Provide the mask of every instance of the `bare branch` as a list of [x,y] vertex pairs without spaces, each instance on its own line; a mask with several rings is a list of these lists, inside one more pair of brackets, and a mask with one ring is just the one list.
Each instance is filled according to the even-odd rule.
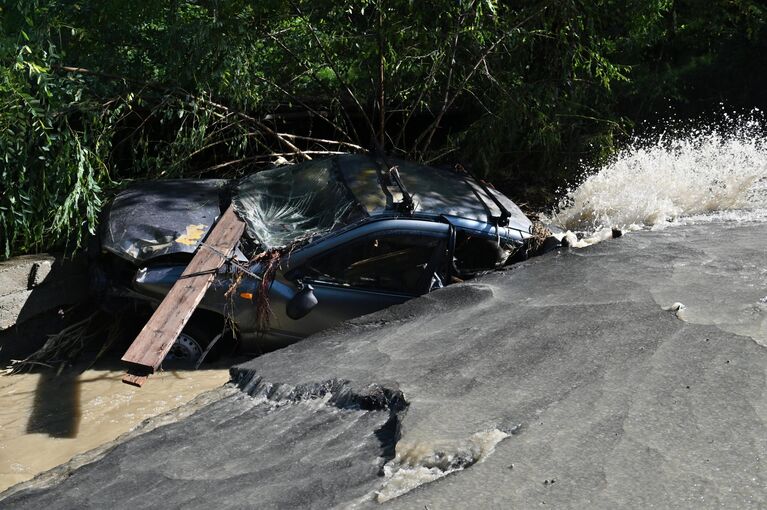
[[407,126],[418,106],[421,102],[430,82],[431,82],[438,68],[439,59],[435,59],[432,64],[432,67],[426,79],[421,85],[419,95],[408,110],[408,112],[395,141],[393,146],[398,147],[403,137],[404,137]]
[[[509,32],[505,32],[497,39],[484,51],[471,70],[465,77],[450,99],[448,100],[446,95],[446,100],[437,117],[417,139],[415,146],[417,148],[420,141],[426,137],[421,153],[425,153],[427,150],[443,116],[465,89],[468,83],[486,59],[495,49],[509,34]],[[548,8],[548,4],[544,4],[540,9],[521,21],[514,27],[511,30],[521,27],[534,17]]]
[[464,13],[459,20],[453,40],[451,52],[451,58],[445,88],[443,107],[439,113],[434,126],[426,142],[426,148],[429,144],[432,136],[442,118],[449,107],[448,104],[451,84],[456,62],[456,56],[461,28],[466,15]]
[[[276,157],[289,157],[298,155],[294,152],[285,152],[281,153],[271,153],[267,155],[260,155],[242,158],[236,160],[232,160],[211,166],[203,169],[199,172],[202,173],[218,170],[231,166],[248,162],[269,161]],[[315,155],[325,155],[329,156],[334,155],[342,155],[347,153],[340,151],[302,151],[301,154],[304,155],[310,154]]]
[[319,143],[335,144],[336,145],[349,147],[358,150],[365,150],[364,147],[351,143],[335,140],[323,139],[311,137],[292,134],[284,133],[279,133],[277,134],[285,138],[303,140]]
[[378,84],[378,106],[379,124],[378,141],[381,148],[385,148],[385,134],[386,116],[385,93],[385,66],[384,55],[385,43],[383,25],[384,27],[383,0],[378,0],[378,65],[379,69]]
[[246,119],[253,123],[268,134],[290,149],[296,154],[301,156],[307,160],[311,160],[312,158],[299,148],[283,137],[281,136],[268,126],[256,118],[244,113],[229,108],[225,106],[206,99],[197,98],[199,101],[224,111],[234,113],[234,114]]
[[289,0],[291,5],[306,24],[310,31],[314,40],[318,45],[322,52],[328,65],[334,73],[340,84],[355,104],[366,123],[372,135],[375,135],[375,129],[369,117],[354,93],[351,90],[344,80],[335,63],[322,43],[314,27],[295,3],[291,0]]
[[[305,154],[322,155],[342,155],[347,153],[342,151],[314,150],[310,150],[302,152]],[[294,153],[273,153],[269,156],[290,156],[295,155]]]
[[[308,72],[312,79],[323,89],[328,93],[329,97],[335,96],[336,92],[330,89],[317,75],[310,65],[302,59],[286,45],[280,40],[270,34],[270,37],[290,56]],[[359,136],[348,114],[342,106],[341,110],[346,117],[350,127],[356,139],[359,140]]]
[[308,111],[324,121],[340,134],[350,141],[352,141],[350,137],[341,127],[337,125],[324,115],[276,83],[259,76],[254,76],[259,80],[273,86],[279,90],[297,103],[303,106]]

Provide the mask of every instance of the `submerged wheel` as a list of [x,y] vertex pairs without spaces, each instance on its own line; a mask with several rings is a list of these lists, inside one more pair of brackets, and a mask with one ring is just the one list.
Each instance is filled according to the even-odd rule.
[[173,345],[165,358],[165,361],[188,361],[194,363],[196,363],[204,351],[197,339],[185,332],[182,332],[176,339]]
[[215,335],[195,323],[189,323],[179,335],[174,342],[169,351],[165,356],[164,361],[175,365],[194,366],[203,354]]

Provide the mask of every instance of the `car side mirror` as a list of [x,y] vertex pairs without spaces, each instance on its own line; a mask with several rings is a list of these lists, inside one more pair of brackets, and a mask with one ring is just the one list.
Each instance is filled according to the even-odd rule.
[[286,304],[286,313],[288,317],[294,320],[300,319],[307,315],[318,303],[318,300],[313,291],[314,291],[313,287],[308,284],[301,284],[301,288],[299,290]]

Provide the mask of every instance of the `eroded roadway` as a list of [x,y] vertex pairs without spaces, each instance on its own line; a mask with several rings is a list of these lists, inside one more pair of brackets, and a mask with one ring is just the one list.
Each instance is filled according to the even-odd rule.
[[[90,456],[43,475],[29,484],[9,489],[0,500],[2,508],[169,508],[376,507],[375,495],[386,483],[384,464],[391,461],[395,447],[414,470],[464,468],[383,504],[395,508],[626,507],[640,508],[763,507],[767,504],[767,396],[765,389],[767,350],[763,345],[767,312],[767,224],[732,224],[678,227],[658,232],[638,232],[585,249],[549,255],[469,284],[453,286],[398,307],[363,318],[231,369],[235,385],[205,395],[177,421],[167,416]],[[490,453],[470,444],[475,434],[497,429],[507,435]],[[688,307],[678,316],[661,308],[678,300]]]

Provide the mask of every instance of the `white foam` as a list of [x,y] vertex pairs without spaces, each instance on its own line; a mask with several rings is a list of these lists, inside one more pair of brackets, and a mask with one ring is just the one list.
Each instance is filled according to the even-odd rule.
[[615,156],[612,161],[583,180],[579,186],[568,191],[559,204],[558,211],[547,220],[567,230],[596,232],[613,227],[631,230],[640,227],[660,228],[673,222],[738,221],[767,221],[767,142],[761,120],[753,115],[748,119],[734,119],[725,132],[715,129],[694,131],[687,135],[672,139],[663,135],[651,142],[638,140]]
[[611,228],[605,228],[598,230],[587,237],[579,239],[576,234],[569,230],[562,234],[552,234],[561,241],[565,240],[568,246],[575,248],[582,248],[613,238],[613,233]]
[[686,315],[685,311],[687,308],[687,306],[680,302],[675,302],[668,306],[661,306],[662,310],[667,311],[674,312],[675,316],[681,320],[686,320]]
[[376,494],[376,500],[381,503],[402,495],[420,486],[438,479],[482,461],[493,452],[498,443],[509,436],[498,429],[479,432],[462,441],[445,441],[430,443],[421,442],[414,444],[403,442],[398,443],[395,458],[384,467],[385,481],[383,486]]

